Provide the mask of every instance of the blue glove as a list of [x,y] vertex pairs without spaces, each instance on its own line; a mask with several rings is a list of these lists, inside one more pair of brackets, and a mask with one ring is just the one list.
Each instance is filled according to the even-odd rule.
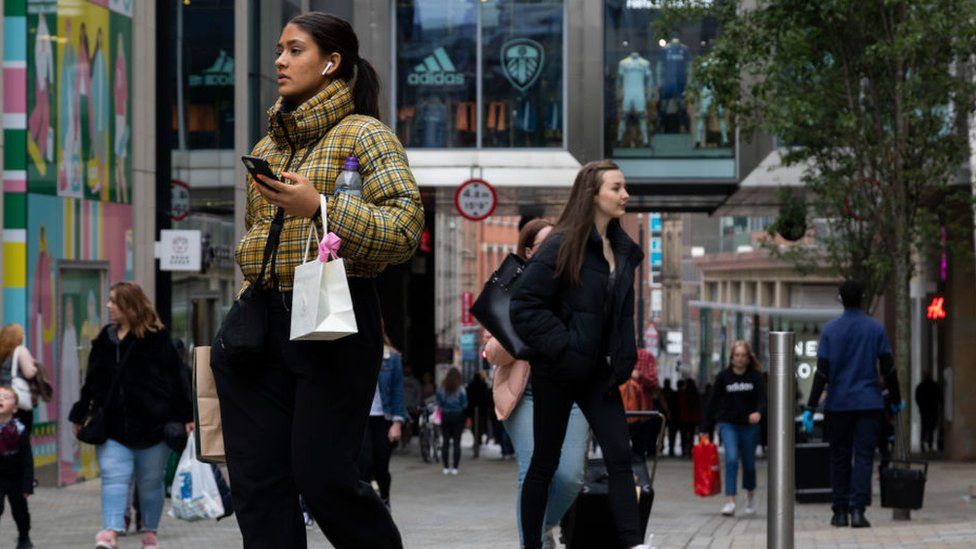
[[802,419],[802,427],[803,431],[808,433],[812,432],[814,427],[813,413],[810,409],[803,412]]
[[904,401],[898,401],[900,402],[890,404],[890,409],[894,415],[898,415],[905,407]]

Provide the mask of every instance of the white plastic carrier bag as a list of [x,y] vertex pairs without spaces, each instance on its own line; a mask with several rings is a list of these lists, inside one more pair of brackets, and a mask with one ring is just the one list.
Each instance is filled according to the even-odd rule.
[[191,521],[214,519],[224,515],[224,507],[211,465],[196,460],[195,444],[192,437],[188,442],[178,464],[171,489],[171,499],[172,503],[169,515],[180,520]]

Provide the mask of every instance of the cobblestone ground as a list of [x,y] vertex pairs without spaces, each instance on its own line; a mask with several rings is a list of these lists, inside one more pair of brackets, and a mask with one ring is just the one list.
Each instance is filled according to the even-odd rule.
[[[497,447],[490,447],[475,461],[466,449],[459,476],[442,476],[440,467],[422,463],[416,452],[393,456],[393,513],[408,548],[517,548],[514,507],[516,467],[514,461],[500,461]],[[874,528],[859,530],[831,528],[828,524],[830,513],[828,504],[796,505],[796,547],[888,547],[911,548],[976,547],[976,504],[968,496],[971,486],[976,484],[976,463],[934,463],[930,468],[924,509],[913,513],[911,522],[893,522],[890,510],[873,507],[867,511]],[[666,457],[660,461],[655,484],[656,498],[648,531],[655,534],[650,542],[659,548],[684,547],[765,547],[766,524],[765,499],[765,461],[759,461],[758,515],[754,517],[720,517],[721,496],[702,500],[692,495],[690,461]],[[63,489],[42,489],[30,500],[34,523],[33,538],[38,549],[91,547],[94,534],[100,526],[99,482],[95,481]],[[184,523],[164,515],[159,537],[163,548],[214,549],[241,547],[236,521]],[[8,512],[0,523],[0,548],[12,547],[16,532]],[[309,548],[331,547],[319,530],[309,530]],[[122,548],[139,548],[138,536],[122,538]],[[879,502],[875,480],[875,503]]]

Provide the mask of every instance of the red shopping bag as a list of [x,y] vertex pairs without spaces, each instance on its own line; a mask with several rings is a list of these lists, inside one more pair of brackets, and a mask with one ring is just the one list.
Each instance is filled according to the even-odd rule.
[[694,487],[695,495],[704,497],[716,495],[721,491],[721,483],[717,447],[707,439],[703,438],[693,447]]

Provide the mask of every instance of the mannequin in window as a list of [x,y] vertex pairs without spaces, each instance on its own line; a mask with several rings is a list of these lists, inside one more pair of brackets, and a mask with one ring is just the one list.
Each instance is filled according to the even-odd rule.
[[664,47],[659,65],[660,97],[659,116],[665,131],[669,133],[678,133],[683,130],[690,131],[690,125],[687,112],[684,105],[684,93],[688,83],[692,54],[689,48],[681,42],[679,38],[675,37]]
[[423,100],[418,108],[418,116],[421,135],[421,143],[423,147],[434,148],[442,148],[448,145],[447,127],[449,115],[448,109],[439,96],[435,95]]
[[622,98],[617,137],[617,143],[622,145],[628,121],[633,114],[638,118],[643,146],[650,146],[646,105],[649,91],[652,87],[652,76],[651,63],[636,51],[631,53],[618,63],[617,82],[618,96]]
[[[707,139],[707,128],[710,116],[714,112],[718,122],[721,139],[721,147],[729,147],[729,126],[723,106],[715,101],[714,93],[710,87],[702,85],[697,91],[698,100],[696,122],[696,136],[695,149],[705,147]],[[709,60],[702,61],[702,66],[707,66]]]

